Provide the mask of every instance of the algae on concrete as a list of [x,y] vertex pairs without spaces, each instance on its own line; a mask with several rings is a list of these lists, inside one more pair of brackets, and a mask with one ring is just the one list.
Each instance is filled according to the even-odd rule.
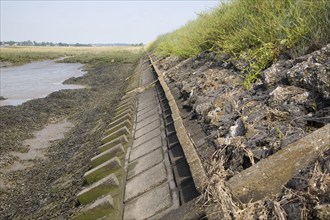
[[104,137],[102,140],[103,143],[107,143],[122,135],[130,135],[130,132],[128,128],[126,127],[122,127],[122,128]]
[[110,193],[111,191],[113,196],[115,193],[122,181],[120,180],[121,176],[120,175],[118,179],[115,174],[110,174],[101,180],[91,185],[84,189],[77,195],[78,201],[82,204],[87,204],[95,200],[101,196]]
[[95,167],[107,161],[116,156],[121,159],[121,155],[124,155],[125,151],[124,146],[123,148],[122,144],[119,144],[115,146],[106,151],[105,151],[100,154],[96,156],[91,159],[92,166]]
[[120,161],[118,157],[114,157],[108,161],[92,169],[85,173],[84,177],[87,182],[88,183],[90,184],[95,182],[112,173],[122,167],[121,161]]
[[104,144],[97,148],[101,152],[103,152],[119,144],[121,144],[125,147],[126,145],[129,141],[126,135],[123,135],[119,137],[110,142]]

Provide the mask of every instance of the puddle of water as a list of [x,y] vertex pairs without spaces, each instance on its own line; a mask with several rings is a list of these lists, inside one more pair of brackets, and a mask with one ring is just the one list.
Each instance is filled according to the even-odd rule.
[[65,134],[73,127],[73,124],[66,119],[64,120],[54,123],[48,125],[41,130],[34,133],[34,138],[25,140],[23,143],[24,146],[28,147],[29,150],[25,153],[17,152],[11,152],[10,155],[18,157],[20,161],[15,161],[15,162],[1,169],[1,172],[6,173],[24,169],[32,166],[35,164],[31,160],[39,159],[44,159],[47,157],[45,156],[46,150],[50,145],[52,141],[63,139]]
[[0,106],[9,105],[18,105],[35,98],[43,98],[53,92],[63,89],[80,89],[86,87],[79,85],[63,85],[62,82],[69,78],[82,76],[84,73],[81,69],[83,65],[75,63],[71,64],[63,63],[56,63],[53,61],[40,61],[20,66],[1,68],[0,81],[0,95],[8,99],[0,101]]

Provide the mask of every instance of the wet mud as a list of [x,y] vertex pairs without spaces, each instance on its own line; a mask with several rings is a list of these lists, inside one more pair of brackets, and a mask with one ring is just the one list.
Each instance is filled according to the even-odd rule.
[[[44,98],[31,100],[18,106],[0,106],[0,219],[69,219],[76,211],[77,207],[76,194],[84,187],[83,175],[90,167],[90,159],[95,156],[102,136],[113,115],[114,108],[124,94],[128,83],[127,78],[131,76],[135,65],[132,61],[123,63],[107,63],[85,66],[87,73],[81,77],[68,79],[66,83],[84,85],[86,89],[70,90],[62,90],[51,94]],[[42,143],[37,139],[41,135]],[[35,145],[37,141],[40,146]],[[42,133],[46,131],[46,136]]]

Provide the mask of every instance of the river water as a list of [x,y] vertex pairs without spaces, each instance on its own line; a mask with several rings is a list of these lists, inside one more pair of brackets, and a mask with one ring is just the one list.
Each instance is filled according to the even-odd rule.
[[77,89],[84,88],[84,86],[78,85],[66,85],[62,84],[67,78],[83,76],[84,72],[81,69],[83,65],[79,64],[57,63],[53,61],[42,61],[38,62],[35,62],[21,66],[1,68],[0,79],[0,95],[7,99],[0,101],[0,106],[9,105],[19,105],[27,101],[32,99],[45,97],[51,93],[63,89]]

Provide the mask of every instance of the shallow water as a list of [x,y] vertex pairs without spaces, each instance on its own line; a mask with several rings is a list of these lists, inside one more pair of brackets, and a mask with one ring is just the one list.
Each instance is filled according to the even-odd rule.
[[19,105],[29,100],[36,98],[41,98],[45,97],[51,93],[63,89],[77,89],[84,88],[84,86],[78,85],[63,85],[62,82],[69,78],[82,76],[85,73],[81,70],[82,64],[55,63],[54,61],[40,61],[20,66],[1,68],[0,81],[0,95],[7,99],[0,101],[0,106],[9,105]]

